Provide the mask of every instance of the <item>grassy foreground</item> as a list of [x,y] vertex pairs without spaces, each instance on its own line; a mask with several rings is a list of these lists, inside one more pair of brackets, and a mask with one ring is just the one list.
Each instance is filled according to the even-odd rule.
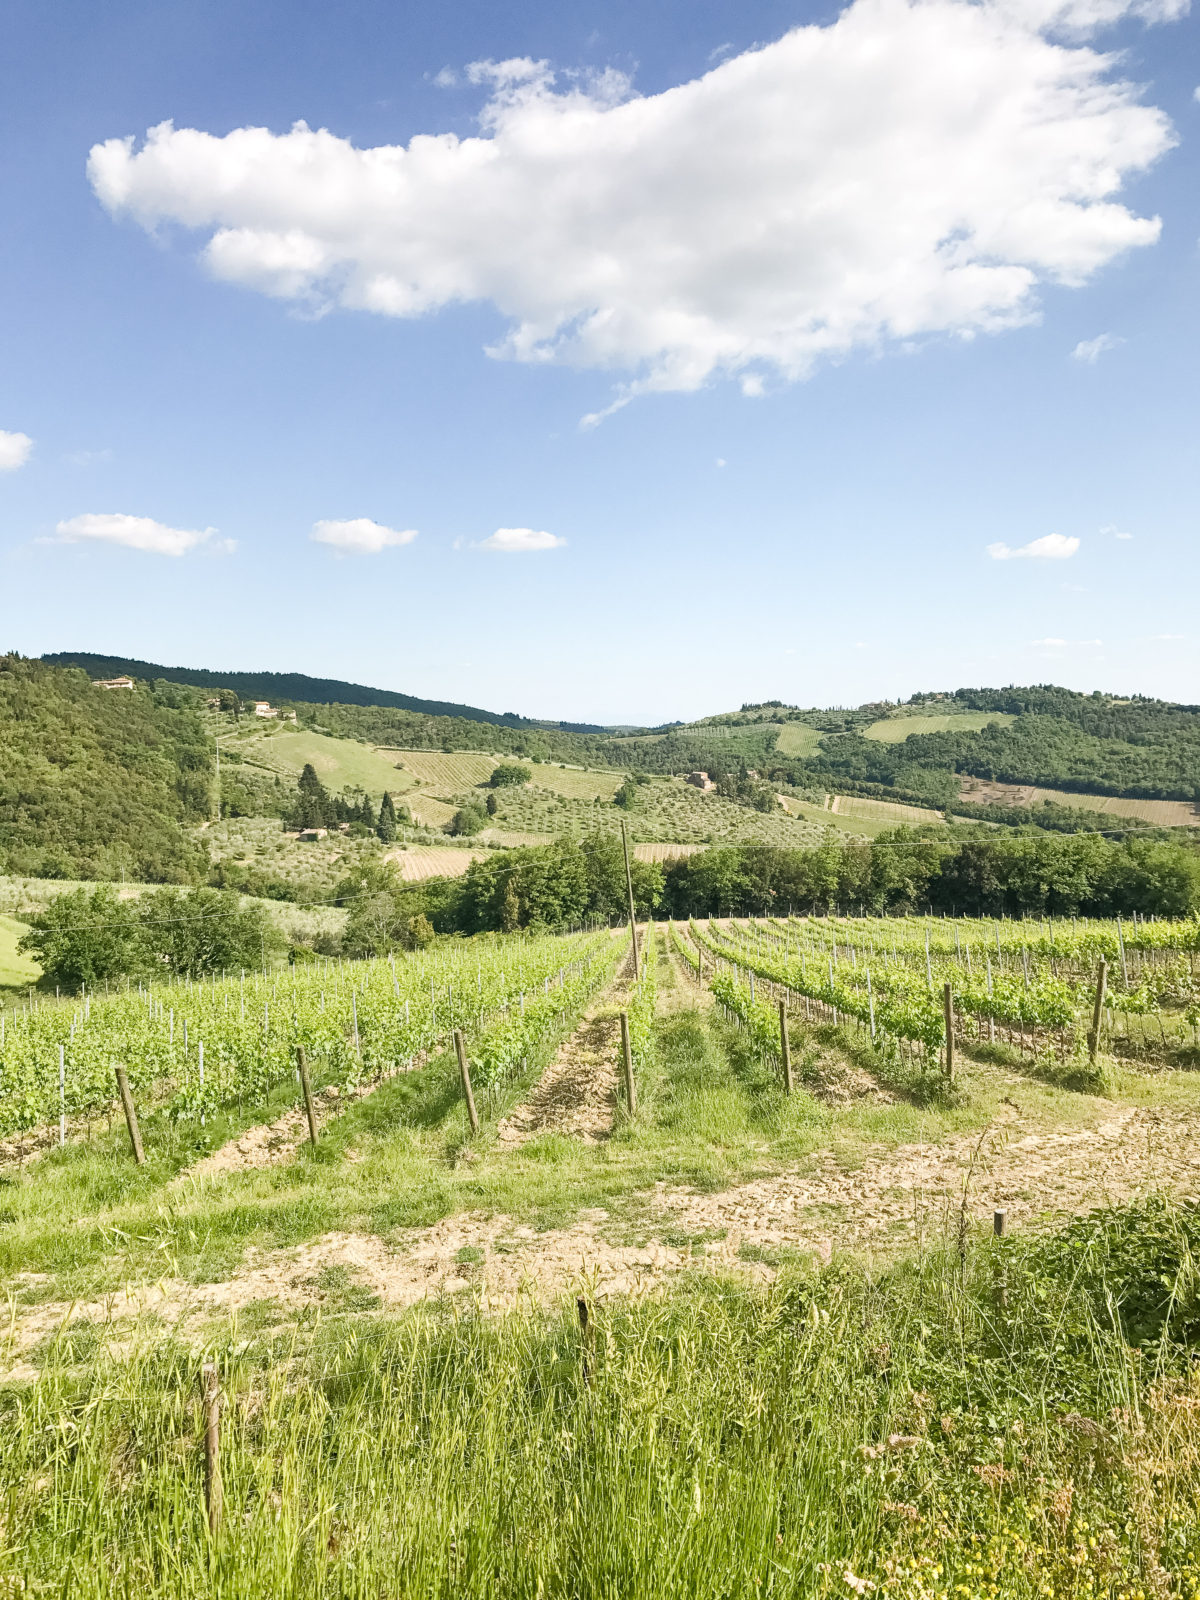
[[[1097,1215],[1046,1239],[974,1240],[873,1276],[847,1266],[792,1271],[760,1290],[700,1275],[665,1297],[600,1309],[585,1341],[572,1304],[550,1317],[532,1310],[497,1319],[439,1304],[397,1318],[318,1316],[255,1339],[235,1324],[209,1349],[187,1348],[164,1337],[115,1357],[95,1355],[93,1334],[61,1335],[34,1385],[0,1391],[0,1583],[5,1593],[87,1596],[708,1596],[814,1595],[1193,1596],[1200,1581],[1200,1378],[1187,1356],[1200,1327],[1195,1265],[1200,1215],[1153,1202],[1137,1211]],[[222,1436],[223,1523],[214,1537],[204,1521],[199,1364],[214,1358],[225,1390]]]

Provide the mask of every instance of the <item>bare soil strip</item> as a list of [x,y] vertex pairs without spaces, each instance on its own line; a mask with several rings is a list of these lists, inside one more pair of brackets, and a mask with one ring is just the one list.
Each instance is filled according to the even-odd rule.
[[[307,1117],[301,1102],[271,1123],[252,1127],[180,1173],[172,1182],[172,1188],[191,1180],[223,1176],[230,1173],[277,1165],[291,1158],[308,1137]],[[332,1116],[374,1093],[383,1083],[400,1074],[416,1070],[428,1060],[427,1054],[422,1053],[375,1080],[347,1090],[330,1085],[313,1096],[318,1117],[318,1128]]]
[[[131,1320],[148,1312],[169,1325],[239,1311],[254,1302],[273,1301],[283,1314],[338,1298],[322,1275],[335,1266],[389,1309],[468,1291],[491,1311],[581,1291],[595,1298],[651,1292],[686,1267],[725,1270],[767,1280],[789,1252],[829,1259],[835,1250],[862,1249],[886,1254],[928,1237],[952,1234],[964,1205],[972,1221],[986,1225],[993,1207],[1004,1208],[1014,1226],[1134,1198],[1151,1188],[1200,1195],[1200,1110],[1115,1109],[1092,1128],[1059,1133],[1026,1132],[1017,1106],[982,1135],[881,1152],[850,1172],[827,1154],[806,1170],[753,1181],[713,1195],[662,1186],[634,1198],[644,1209],[636,1226],[598,1210],[582,1212],[570,1227],[540,1232],[505,1215],[461,1214],[410,1234],[395,1247],[373,1236],[337,1233],[284,1253],[249,1251],[243,1270],[226,1282],[196,1286],[173,1279],[126,1290],[87,1304],[11,1305],[8,1338],[0,1337],[0,1380],[33,1377],[32,1348],[66,1324],[82,1320],[107,1324],[118,1339]],[[14,1295],[43,1281],[31,1274],[9,1286]]]
[[500,1149],[514,1149],[543,1134],[554,1133],[598,1144],[611,1134],[618,1092],[619,1012],[627,998],[632,964],[626,961],[617,980],[589,1008],[577,1030],[562,1044],[525,1101],[499,1123],[496,1137]]

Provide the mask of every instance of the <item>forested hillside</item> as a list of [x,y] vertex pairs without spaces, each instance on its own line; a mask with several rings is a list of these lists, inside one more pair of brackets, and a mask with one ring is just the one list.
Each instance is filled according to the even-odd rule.
[[854,734],[827,737],[819,754],[793,766],[812,778],[845,779],[927,790],[936,798],[949,797],[954,784],[932,785],[921,774],[970,774],[977,777],[1088,793],[1193,800],[1200,798],[1200,715],[1176,707],[1142,716],[1096,717],[1094,726],[1111,732],[1092,731],[1081,719],[1041,711],[1024,713],[1008,726],[992,725],[977,731],[916,733],[899,743],[885,743]]
[[127,877],[156,882],[191,882],[204,875],[208,858],[181,825],[206,818],[211,801],[211,747],[196,711],[177,690],[108,692],[94,688],[86,673],[8,655],[0,656],[0,872],[54,877],[109,878]]
[[[225,671],[162,666],[132,658],[111,657],[87,652],[62,652],[43,655],[42,660],[54,665],[83,668],[92,678],[109,678],[126,675],[150,683],[162,680],[204,689],[228,688],[244,699],[266,699],[277,702],[391,708],[431,717],[499,724],[506,727],[531,728],[544,725],[512,712],[495,713],[459,703],[435,701],[343,681],[317,678],[298,673]],[[583,724],[549,724],[545,726],[561,726],[585,732],[603,732],[601,728]]]

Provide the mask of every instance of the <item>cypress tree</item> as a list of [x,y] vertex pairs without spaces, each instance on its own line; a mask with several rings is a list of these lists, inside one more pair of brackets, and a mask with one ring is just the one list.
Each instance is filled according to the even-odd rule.
[[395,809],[390,793],[385,791],[382,798],[376,831],[379,838],[385,845],[394,842],[397,836],[397,821]]

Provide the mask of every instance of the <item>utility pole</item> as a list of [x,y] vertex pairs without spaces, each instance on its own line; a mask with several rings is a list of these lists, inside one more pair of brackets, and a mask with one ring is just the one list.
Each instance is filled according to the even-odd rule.
[[621,824],[628,897],[628,907],[632,946],[633,974],[635,983],[640,981],[640,970],[635,911],[628,840],[626,823],[623,818]]

